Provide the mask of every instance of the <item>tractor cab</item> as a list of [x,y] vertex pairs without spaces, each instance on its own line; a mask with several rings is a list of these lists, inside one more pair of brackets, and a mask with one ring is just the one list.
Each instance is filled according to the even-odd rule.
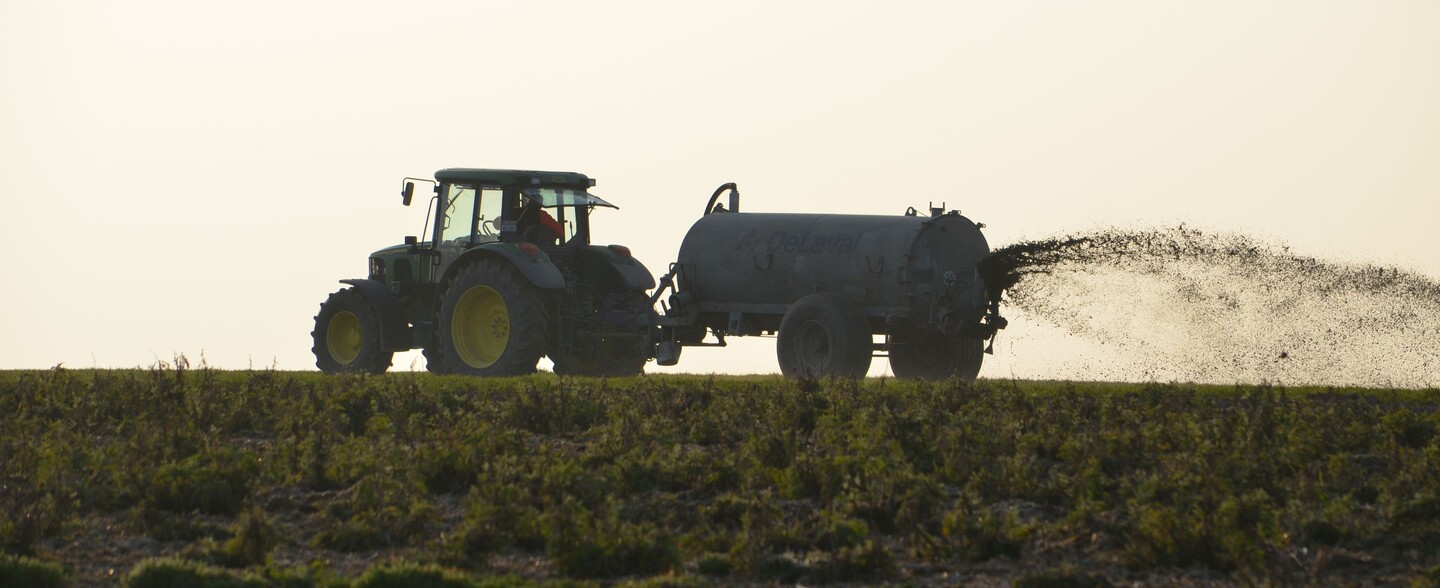
[[[589,214],[596,206],[619,208],[586,191],[595,185],[594,180],[578,173],[450,168],[436,172],[434,208],[438,223],[433,229],[436,243],[459,242],[470,244],[496,241],[513,243],[531,240],[538,244],[571,244],[584,245],[590,243]],[[547,230],[531,230],[541,226]]]
[[[591,244],[590,213],[600,207],[619,209],[615,205],[587,191],[596,181],[579,173],[463,168],[448,168],[436,172],[434,182],[434,191],[422,237],[407,237],[407,252],[413,264],[424,257],[432,267],[427,276],[417,276],[418,281],[432,283],[442,280],[451,266],[472,249],[497,243],[509,246],[498,250],[543,251],[548,261],[563,263],[573,258],[578,250]],[[406,178],[402,195],[407,206],[413,197],[415,178]],[[393,257],[395,251],[376,252],[380,257]]]

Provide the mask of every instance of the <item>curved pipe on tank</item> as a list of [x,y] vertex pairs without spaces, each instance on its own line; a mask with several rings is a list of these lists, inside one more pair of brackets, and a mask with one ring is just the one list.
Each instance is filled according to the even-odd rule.
[[737,185],[733,181],[722,185],[716,189],[707,203],[705,210],[702,216],[708,215],[713,212],[717,200],[724,191],[729,190],[732,195],[731,199],[732,205],[732,209],[735,208],[739,197]]

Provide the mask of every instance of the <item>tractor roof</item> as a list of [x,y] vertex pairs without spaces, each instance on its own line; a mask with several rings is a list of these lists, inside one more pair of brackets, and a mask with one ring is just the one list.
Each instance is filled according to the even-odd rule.
[[435,172],[436,179],[442,181],[463,181],[499,185],[532,185],[538,178],[538,183],[548,185],[558,184],[576,186],[584,189],[593,185],[593,180],[582,174],[570,172],[465,168],[447,168]]

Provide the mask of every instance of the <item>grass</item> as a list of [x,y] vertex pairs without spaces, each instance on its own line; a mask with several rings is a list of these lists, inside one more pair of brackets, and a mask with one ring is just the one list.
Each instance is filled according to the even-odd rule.
[[[310,373],[189,369],[181,365],[139,370],[0,371],[0,574],[32,573],[82,584],[286,586],[476,585],[614,582],[685,585],[839,581],[940,583],[957,569],[1023,585],[1106,585],[1142,579],[1154,583],[1221,578],[1238,583],[1364,583],[1379,578],[1428,586],[1440,565],[1440,395],[1435,391],[1040,382],[792,382],[770,377],[655,376],[612,380],[535,377],[491,380],[421,374],[333,377]],[[99,552],[86,545],[128,545]]]

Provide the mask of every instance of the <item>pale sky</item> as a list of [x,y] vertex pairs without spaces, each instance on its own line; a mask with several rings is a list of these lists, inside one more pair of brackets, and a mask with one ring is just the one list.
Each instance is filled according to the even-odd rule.
[[[309,334],[318,305],[342,278],[364,277],[368,253],[419,232],[426,210],[399,205],[400,180],[450,166],[574,170],[598,179],[594,192],[622,207],[592,219],[597,242],[626,243],[655,274],[663,272],[713,188],[737,181],[746,210],[891,214],[941,201],[986,224],[991,246],[1106,226],[1188,225],[1250,233],[1326,259],[1384,264],[1440,276],[1440,2],[1402,1],[788,2],[89,2],[0,0],[0,242],[11,255],[0,299],[0,368],[137,367],[181,353],[223,368],[315,369]],[[1085,345],[1011,314],[1014,325],[981,377],[1070,377],[1054,360]],[[767,373],[778,372],[771,339],[733,340],[731,349],[687,350],[676,371]],[[397,355],[394,370],[424,369],[414,353]]]

